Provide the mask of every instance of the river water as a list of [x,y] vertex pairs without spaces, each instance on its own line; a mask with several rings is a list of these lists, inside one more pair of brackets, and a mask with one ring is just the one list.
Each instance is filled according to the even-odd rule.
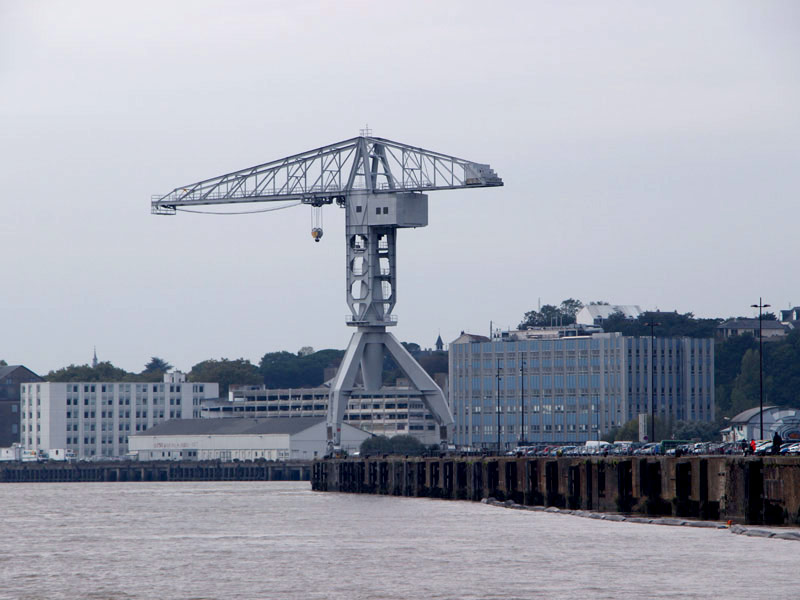
[[800,597],[800,542],[732,535],[728,531],[600,521],[548,513],[508,510],[479,503],[311,492],[307,482],[206,482],[198,483],[0,484],[0,599],[84,599],[103,600],[160,599],[378,599],[681,598],[770,599]]

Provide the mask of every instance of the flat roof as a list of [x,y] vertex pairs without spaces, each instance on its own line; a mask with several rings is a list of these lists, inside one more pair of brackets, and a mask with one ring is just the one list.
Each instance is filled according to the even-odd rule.
[[255,418],[249,417],[232,417],[215,419],[172,419],[156,425],[145,431],[133,435],[136,436],[166,436],[189,435],[253,435],[276,434],[295,434],[325,421],[322,417]]

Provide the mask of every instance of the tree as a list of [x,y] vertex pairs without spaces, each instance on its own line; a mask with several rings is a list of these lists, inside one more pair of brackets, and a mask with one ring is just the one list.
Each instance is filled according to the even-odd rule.
[[519,325],[519,329],[526,329],[529,327],[539,327],[568,325],[574,323],[577,313],[584,305],[578,300],[570,298],[561,302],[560,306],[556,306],[547,304],[542,306],[539,311],[530,311],[525,313],[523,320]]
[[148,372],[146,373],[157,371],[164,373],[172,369],[174,367],[163,359],[153,356],[147,364],[145,365],[144,372]]
[[436,351],[418,358],[419,363],[428,374],[432,377],[437,373],[448,373],[449,365],[448,353],[444,351]]
[[419,344],[412,342],[400,342],[403,346],[410,354],[414,355],[420,352],[421,348]]
[[199,363],[193,366],[187,378],[192,382],[205,382],[218,383],[220,398],[228,395],[229,386],[233,384],[254,385],[262,383],[262,377],[257,367],[248,360],[241,358],[234,360],[223,358],[219,360],[211,359]]
[[[412,355],[428,374],[432,377],[437,373],[448,373],[449,366],[448,355],[448,351],[422,351],[418,343],[401,342],[404,348]],[[397,377],[404,377],[403,373],[392,356],[386,353],[384,357],[383,368],[383,383],[386,385],[396,385]]]
[[301,347],[297,354],[301,357],[309,355],[314,353],[314,351],[313,347],[309,346],[304,346],[302,347]]
[[373,436],[363,441],[360,447],[360,453],[364,456],[379,454],[392,454],[392,445],[389,437],[383,436]]
[[163,359],[158,357],[153,356],[145,366],[144,370],[140,374],[141,380],[155,382],[162,381],[164,374],[173,368],[173,366]]
[[324,372],[327,367],[336,367],[341,361],[345,351],[327,349],[301,356],[284,351],[268,353],[263,356],[258,368],[265,385],[270,388],[295,388],[320,386],[324,381]]
[[4,360],[0,359],[0,367],[8,366],[8,363]]
[[77,366],[73,364],[55,371],[51,371],[45,376],[45,380],[53,382],[73,382],[84,381],[88,382],[101,381],[132,381],[137,380],[137,376],[122,369],[116,367],[108,361],[98,363],[96,367],[92,367],[88,364]]
[[714,441],[720,441],[720,427],[718,423],[714,422],[690,421],[678,421],[675,425],[672,435],[672,439],[685,440]]
[[[618,441],[639,441],[639,419],[637,417],[628,421],[620,427],[614,428],[606,432],[603,436],[603,440],[611,442]],[[671,437],[673,428],[671,419],[663,419],[659,417],[655,417],[655,441],[660,441]],[[649,424],[648,426],[648,437],[649,435]]]
[[800,331],[794,329],[787,337],[780,340],[764,344],[765,402],[780,406],[800,407]]
[[696,319],[691,311],[686,313],[653,311],[642,313],[637,319],[630,319],[617,310],[604,320],[602,326],[605,332],[619,332],[626,336],[645,337],[651,335],[651,328],[646,324],[652,320],[660,324],[654,328],[654,332],[657,337],[682,337],[705,338],[714,337],[721,319]]
[[733,415],[758,405],[760,394],[759,369],[759,358],[757,350],[750,349],[746,352],[742,359],[740,371],[735,380],[731,392],[731,410]]
[[603,437],[604,440],[609,442],[620,441],[639,441],[639,429],[638,418],[634,418],[619,427],[611,428]]
[[575,318],[577,314],[584,306],[582,302],[578,300],[571,298],[567,298],[569,299],[563,300],[559,308],[561,313],[570,317],[573,324],[575,322]]
[[360,449],[361,454],[365,456],[380,454],[422,455],[426,450],[426,446],[415,437],[408,435],[399,435],[391,438],[384,436],[374,436],[367,439],[362,442]]
[[410,455],[420,456],[426,451],[426,447],[421,441],[414,437],[409,435],[398,435],[390,438],[392,450],[393,454]]

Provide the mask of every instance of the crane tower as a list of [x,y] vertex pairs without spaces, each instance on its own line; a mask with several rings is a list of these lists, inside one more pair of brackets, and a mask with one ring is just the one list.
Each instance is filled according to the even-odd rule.
[[[331,388],[327,416],[327,435],[330,450],[340,444],[341,425],[350,395],[376,393],[381,389],[383,360],[386,353],[392,356],[438,424],[440,440],[446,443],[453,420],[442,391],[387,328],[396,324],[396,318],[392,313],[397,298],[396,261],[397,229],[428,226],[428,191],[502,186],[503,182],[489,166],[368,135],[362,136],[178,188],[165,195],[152,197],[151,209],[154,214],[169,215],[198,206],[262,202],[291,202],[309,205],[318,213],[323,206],[335,203],[345,211],[347,300],[351,313],[347,318],[347,325],[356,327]],[[321,222],[316,222],[311,234],[317,242],[322,236]]]

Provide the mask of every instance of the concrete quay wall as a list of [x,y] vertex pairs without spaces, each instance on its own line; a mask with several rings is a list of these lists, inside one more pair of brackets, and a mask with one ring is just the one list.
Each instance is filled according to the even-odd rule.
[[697,518],[752,524],[800,525],[800,457],[727,457],[721,456],[675,457],[455,457],[427,458],[387,456],[383,457],[316,460],[312,466],[311,481],[313,490],[457,499],[478,501],[488,496],[521,504],[596,511]]
[[191,481],[309,481],[311,472],[311,461],[266,462],[180,461],[149,461],[145,462],[129,461],[111,461],[107,462],[88,462],[0,463],[0,483],[63,482]]

